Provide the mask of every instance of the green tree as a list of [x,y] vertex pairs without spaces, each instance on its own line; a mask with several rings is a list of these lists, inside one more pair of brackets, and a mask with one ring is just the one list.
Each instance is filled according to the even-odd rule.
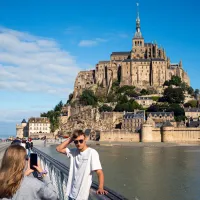
[[164,86],[170,86],[170,82],[168,80],[164,82]]
[[70,93],[67,101],[67,104],[71,103],[71,101],[73,98],[73,93]]
[[128,90],[133,90],[136,88],[133,86],[125,85],[121,87],[115,92],[120,93],[124,93]]
[[165,110],[168,112],[174,112],[175,120],[178,121],[184,121],[185,119],[185,112],[183,108],[178,104],[173,104],[169,105],[169,107]]
[[181,88],[173,88],[169,87],[165,89],[164,92],[164,100],[168,102],[169,103],[183,103],[184,101],[184,97],[185,99],[183,91]]
[[170,106],[166,103],[161,103],[163,104],[152,104],[148,109],[147,107],[147,112],[165,112],[169,107]]
[[45,112],[40,114],[41,117],[47,117],[50,121],[50,126],[51,132],[53,132],[57,129],[59,128],[59,118],[61,115],[61,111],[63,106],[63,102],[61,101],[55,106],[54,110],[51,110],[46,113]]
[[195,107],[193,108],[197,107],[197,102],[198,104],[197,100],[191,100],[184,104],[184,107]]
[[91,90],[87,89],[83,91],[81,95],[79,100],[82,106],[83,105],[89,105],[96,106],[97,104],[98,99],[97,98],[94,94],[95,93]]
[[180,77],[178,76],[173,76],[172,75],[171,80],[165,81],[163,85],[166,86],[170,86],[174,85],[177,86],[181,86],[182,82]]
[[197,97],[198,96],[200,92],[199,89],[195,89],[194,93],[195,97],[196,99]]
[[169,80],[170,85],[180,86],[182,82],[180,77],[178,76],[172,76],[170,82]]
[[123,112],[123,111],[132,112],[135,110],[133,109],[142,109],[142,106],[137,103],[136,101],[132,100],[129,101],[125,103],[121,103],[119,102],[116,106],[114,110],[114,111]]
[[148,95],[149,93],[149,91],[145,89],[142,89],[140,92],[141,95]]
[[158,101],[160,97],[158,96],[152,96],[152,98],[151,96],[152,100],[157,102]]
[[63,106],[63,102],[61,101],[55,106],[54,111],[57,112],[55,111],[61,112]]
[[193,95],[194,95],[194,90],[191,86],[187,88],[187,90],[188,94]]
[[99,111],[102,112],[111,112],[112,111],[112,107],[109,106],[105,104],[99,108]]
[[184,82],[182,82],[180,86],[183,91],[186,91],[188,89],[188,85]]

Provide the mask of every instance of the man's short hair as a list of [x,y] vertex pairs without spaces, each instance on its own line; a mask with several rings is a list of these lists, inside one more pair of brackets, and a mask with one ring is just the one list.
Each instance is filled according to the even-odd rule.
[[83,135],[85,137],[86,137],[85,133],[81,130],[74,130],[73,135],[72,133],[72,138],[75,139],[80,136]]

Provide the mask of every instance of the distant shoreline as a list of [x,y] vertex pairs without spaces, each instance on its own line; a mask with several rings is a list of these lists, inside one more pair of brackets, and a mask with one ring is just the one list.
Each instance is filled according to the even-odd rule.
[[[200,146],[200,143],[187,143],[189,142],[181,143],[172,143],[154,142],[145,143],[139,142],[125,142],[107,141],[94,141],[88,140],[87,143],[87,145],[93,147],[97,146],[114,147],[156,147],[169,147],[186,146]],[[37,146],[40,145],[38,146],[44,145],[44,141],[40,140],[33,140],[33,144]],[[57,142],[59,141],[54,142],[52,139],[52,142],[47,142],[46,144],[47,146],[52,145],[57,145],[61,143],[61,141]],[[70,147],[74,147],[74,143],[70,144]],[[64,141],[63,139],[62,142]]]
[[181,143],[171,143],[155,142],[144,143],[142,142],[116,142],[114,141],[110,142],[104,141],[106,142],[93,141],[89,141],[87,142],[89,146],[99,146],[122,147],[168,147],[185,146],[200,146],[200,143],[187,143],[189,142]]

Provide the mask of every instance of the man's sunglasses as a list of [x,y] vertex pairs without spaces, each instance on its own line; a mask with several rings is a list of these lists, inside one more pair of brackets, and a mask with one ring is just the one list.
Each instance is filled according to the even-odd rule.
[[80,139],[82,140],[74,140],[74,144],[78,144],[78,143],[82,144],[84,140]]

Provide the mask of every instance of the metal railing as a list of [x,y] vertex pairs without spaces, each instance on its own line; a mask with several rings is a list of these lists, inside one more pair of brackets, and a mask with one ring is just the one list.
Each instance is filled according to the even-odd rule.
[[[48,171],[49,175],[49,176],[55,187],[60,200],[65,200],[67,199],[66,194],[66,189],[69,171],[69,168],[65,165],[41,151],[34,147],[32,148],[33,152],[37,153],[41,162],[42,167]],[[108,191],[108,194],[106,195],[97,195],[96,192],[98,188],[98,183],[93,181],[92,184],[90,191],[90,195],[89,199],[92,200],[128,200],[128,199],[119,194],[112,190],[107,187],[103,187]]]

